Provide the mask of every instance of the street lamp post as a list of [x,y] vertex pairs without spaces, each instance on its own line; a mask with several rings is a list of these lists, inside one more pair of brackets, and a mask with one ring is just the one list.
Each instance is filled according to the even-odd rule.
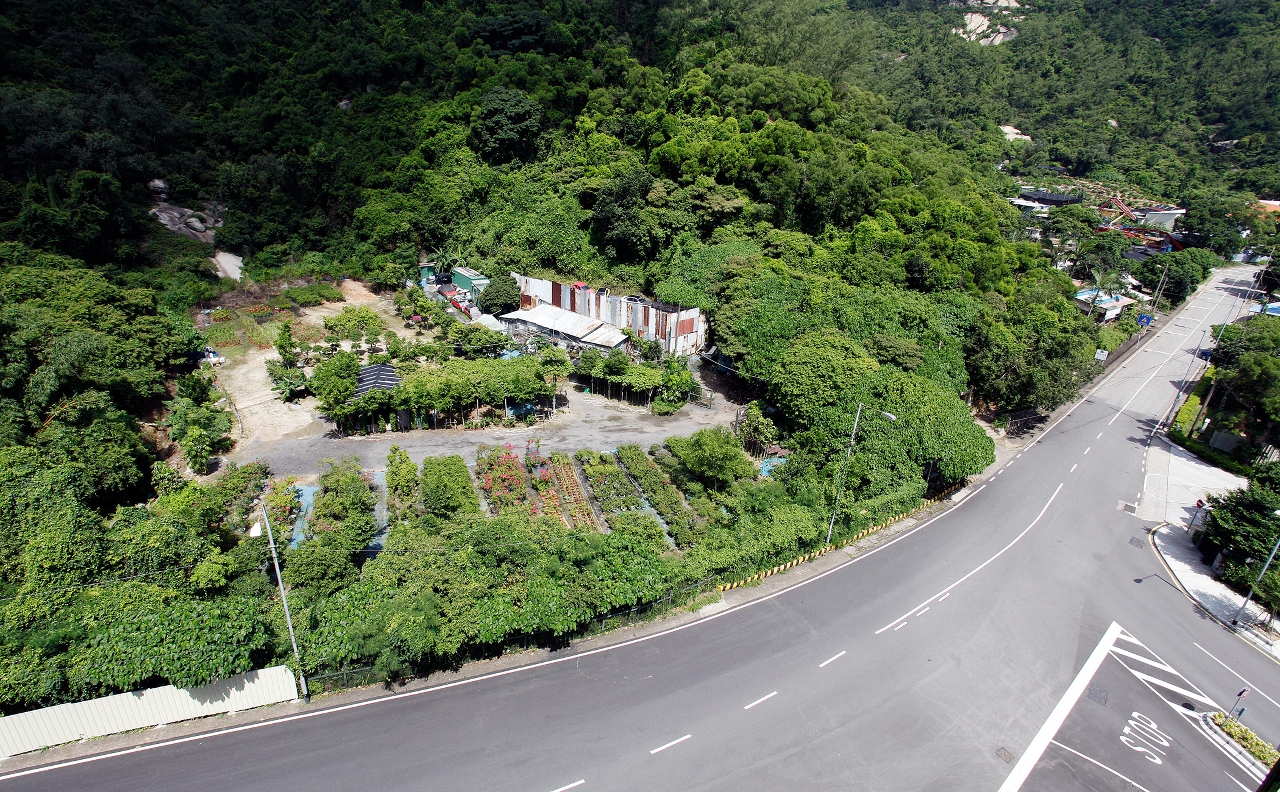
[[[858,427],[861,412],[864,405],[859,402],[855,416],[855,422],[851,433],[844,463],[841,474],[841,478],[838,484],[836,500],[830,517],[826,544],[830,545],[834,524],[834,520],[837,514],[843,490],[844,480],[847,476],[847,468],[850,461],[853,445]],[[891,421],[897,421],[897,416],[887,412],[881,411],[882,415]]]
[[[1245,600],[1235,616],[1231,622],[1232,626],[1238,626],[1238,622],[1250,601],[1258,584],[1262,579],[1280,548],[1280,537],[1278,537],[1276,543],[1255,582],[1251,587]],[[1280,508],[1273,513],[1277,516],[1280,516]]]
[[1260,269],[1255,274],[1250,286],[1238,297],[1237,301],[1233,301],[1230,318],[1221,325],[1214,343],[1219,343],[1225,331],[1226,326],[1234,322],[1238,308],[1236,307],[1244,301],[1246,294],[1251,295],[1256,288],[1258,277],[1261,273]]
[[304,699],[309,701],[309,693],[301,661],[290,611],[287,599],[287,595],[281,574],[273,533],[267,512],[265,498],[259,501],[262,511],[268,537],[273,567],[281,595],[287,627],[298,670],[298,675]]

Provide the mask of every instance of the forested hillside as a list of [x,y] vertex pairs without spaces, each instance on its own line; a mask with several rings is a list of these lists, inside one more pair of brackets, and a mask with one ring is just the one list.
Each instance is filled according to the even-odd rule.
[[[170,439],[192,459],[209,457],[227,421],[206,381],[190,375],[189,355],[205,344],[190,315],[237,285],[214,275],[210,245],[174,235],[150,217],[153,178],[168,183],[168,201],[220,216],[216,247],[243,255],[250,279],[354,276],[378,291],[399,289],[425,250],[493,276],[516,270],[702,308],[726,364],[772,413],[793,455],[777,481],[751,485],[733,453],[669,442],[658,478],[642,452],[630,472],[668,519],[674,550],[649,525],[623,520],[607,538],[576,529],[564,537],[527,513],[480,519],[466,496],[432,512],[438,474],[460,493],[457,466],[422,471],[403,497],[416,511],[377,561],[360,567],[370,532],[367,483],[340,465],[327,475],[328,533],[286,561],[286,581],[302,590],[313,673],[361,662],[446,664],[520,636],[569,633],[601,613],[667,596],[678,586],[756,569],[812,546],[839,490],[841,536],[989,464],[992,444],[971,419],[968,404],[1000,410],[1061,405],[1097,370],[1093,351],[1112,342],[1069,301],[1076,289],[1005,199],[1046,164],[1188,206],[1187,230],[1224,253],[1240,247],[1239,225],[1274,233],[1249,207],[1255,197],[1280,198],[1276,64],[1277,5],[1259,0],[1116,4],[1047,0],[1019,10],[1018,37],[988,48],[952,33],[965,10],[944,4],[741,0],[629,4],[425,2],[14,0],[0,19],[0,463],[0,708],[21,709],[166,681],[188,685],[287,658],[281,613],[265,568],[265,539],[247,537],[251,504],[271,474],[257,464],[230,469],[213,482],[189,483],[158,459]],[[903,421],[867,437],[846,477],[840,463],[858,401],[890,405]],[[518,565],[537,588],[568,580],[595,593],[549,597],[535,620],[496,582]],[[394,597],[355,639],[333,628],[384,595]],[[483,555],[499,536],[518,536],[538,553]],[[272,496],[281,521],[296,514],[293,491],[279,482]],[[723,475],[695,473],[713,451],[734,462]],[[671,477],[704,512],[695,521],[663,477]],[[1032,141],[1008,141],[998,125],[1016,124]],[[635,577],[619,582],[601,569],[631,565]]]

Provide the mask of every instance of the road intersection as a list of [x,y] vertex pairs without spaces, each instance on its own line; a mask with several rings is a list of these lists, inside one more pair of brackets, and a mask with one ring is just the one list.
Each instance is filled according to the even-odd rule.
[[[41,790],[330,790],[723,790],[830,789],[907,790],[1233,790],[1256,787],[1256,779],[1215,745],[1198,725],[1198,715],[1232,701],[1243,677],[1280,697],[1276,663],[1202,612],[1176,587],[1149,545],[1148,524],[1116,505],[1142,496],[1147,444],[1171,406],[1203,328],[1228,318],[1252,272],[1236,269],[1219,272],[1188,307],[1031,444],[954,508],[866,554],[787,588],[674,628],[586,652],[570,649],[546,662],[445,685],[44,769],[0,779],[6,788]],[[1280,704],[1259,695],[1248,721],[1266,740],[1280,740]]]

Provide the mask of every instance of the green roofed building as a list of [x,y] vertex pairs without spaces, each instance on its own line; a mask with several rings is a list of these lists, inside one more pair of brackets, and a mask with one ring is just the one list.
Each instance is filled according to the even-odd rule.
[[476,302],[480,294],[489,284],[489,278],[468,267],[456,267],[453,271],[453,283],[458,290],[468,294],[472,302]]

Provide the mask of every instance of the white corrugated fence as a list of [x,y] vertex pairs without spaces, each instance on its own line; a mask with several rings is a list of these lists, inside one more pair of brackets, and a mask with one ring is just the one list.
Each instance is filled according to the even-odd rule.
[[283,665],[245,673],[198,688],[180,689],[171,685],[109,696],[82,702],[64,704],[0,718],[0,755],[9,756],[64,743],[195,718],[243,710],[299,698],[296,681],[290,669]]

